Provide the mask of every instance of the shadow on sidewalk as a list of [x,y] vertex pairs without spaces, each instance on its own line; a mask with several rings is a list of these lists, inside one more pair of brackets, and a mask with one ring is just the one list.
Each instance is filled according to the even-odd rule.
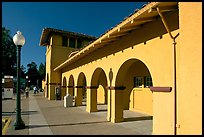
[[124,118],[124,121],[122,122],[126,122],[137,121],[148,120],[152,120],[154,118],[151,116],[142,116],[140,117],[134,117]]
[[[37,114],[39,112],[37,111],[23,111],[22,110],[21,115],[26,115]],[[16,112],[2,112],[2,116],[7,116],[16,115]]]
[[110,121],[99,121],[97,122],[83,122],[73,123],[65,124],[61,124],[47,125],[29,125],[29,128],[34,128],[45,127],[58,126],[63,126],[74,125],[78,125],[91,124],[102,123],[106,123]]
[[15,112],[2,112],[2,116],[8,116],[15,115]]
[[28,115],[37,114],[39,112],[37,111],[22,111],[21,114],[24,115]]

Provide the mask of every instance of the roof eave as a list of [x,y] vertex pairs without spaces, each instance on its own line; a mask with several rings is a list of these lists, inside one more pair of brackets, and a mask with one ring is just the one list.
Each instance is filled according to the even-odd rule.
[[75,36],[82,37],[89,39],[94,39],[92,40],[97,39],[95,36],[91,36],[84,34],[73,32],[69,31],[65,31],[51,28],[44,28],[42,32],[42,34],[40,40],[40,44],[38,45],[42,46],[46,46],[50,43],[48,43],[48,39],[51,33],[59,33],[67,35],[67,34]]
[[[61,69],[65,66],[74,62],[79,59],[79,58],[88,54],[100,47],[107,44],[112,41],[116,40],[121,36],[126,35],[127,32],[132,30],[140,28],[139,26],[144,23],[147,22],[153,21],[154,19],[153,17],[143,18],[140,17],[144,14],[146,15],[154,8],[155,8],[160,5],[168,5],[167,2],[151,2],[138,11],[127,18],[119,24],[117,25],[113,28],[102,35],[96,40],[77,53],[58,66],[59,67],[54,68],[54,71],[57,71]],[[174,5],[179,2],[172,2],[171,1],[172,5]],[[153,13],[151,14],[155,14],[157,13]],[[171,8],[173,7],[168,7]]]

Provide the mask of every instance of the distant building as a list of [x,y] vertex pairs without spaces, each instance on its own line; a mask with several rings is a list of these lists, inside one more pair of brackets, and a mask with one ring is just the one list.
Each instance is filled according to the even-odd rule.
[[[42,86],[45,90],[45,96],[49,98],[50,99],[54,99],[54,93],[55,88],[57,85],[61,85],[60,79],[61,75],[59,72],[55,72],[54,69],[56,67],[71,57],[75,54],[82,48],[86,46],[91,42],[97,39],[96,38],[96,37],[78,33],[50,28],[45,28],[42,33],[40,41],[40,45],[45,46],[47,46],[46,55],[46,80]],[[64,92],[61,94],[62,98],[67,94]]]
[[2,99],[8,99],[8,98],[12,99],[13,97],[14,83],[13,76],[7,75],[5,75],[3,79],[2,77]]
[[76,106],[82,105],[83,98],[86,98],[86,112],[92,112],[97,111],[97,103],[103,103],[107,104],[107,120],[114,123],[123,121],[123,110],[127,109],[142,112],[153,116],[153,134],[202,134],[202,2],[150,2],[141,9],[136,11],[116,26],[106,32],[97,39],[90,36],[47,28],[43,30],[40,41],[40,46],[47,46],[46,57],[46,92],[45,96],[50,100],[55,99],[55,86],[61,86],[61,93],[62,99],[67,92],[75,97]]

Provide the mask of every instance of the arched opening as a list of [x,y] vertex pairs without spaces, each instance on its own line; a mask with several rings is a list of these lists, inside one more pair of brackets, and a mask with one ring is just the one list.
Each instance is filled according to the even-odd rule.
[[76,102],[76,106],[85,105],[86,105],[86,84],[87,86],[86,82],[86,78],[83,72],[82,71],[79,75],[76,88],[77,88],[76,92],[76,96],[75,100]]
[[[117,115],[119,119],[128,120],[129,116],[125,115],[131,111],[132,111],[140,113],[148,119],[152,119],[153,107],[153,95],[149,88],[151,86],[153,86],[153,84],[150,72],[146,65],[141,61],[137,59],[129,59],[121,65],[116,77],[115,87],[117,87],[115,90],[115,107]],[[124,88],[119,88],[122,87]]]
[[97,104],[107,104],[107,91],[104,87],[104,85],[103,87],[100,83],[97,90]]
[[67,84],[66,77],[64,77],[63,80],[62,84],[63,82],[63,84],[61,88],[61,99],[63,100],[65,95],[66,95]]
[[45,92],[45,97],[49,98],[49,74],[47,72],[46,79],[46,84],[45,88],[46,88],[45,90],[46,94]]
[[107,78],[105,73],[103,69],[101,68],[97,68],[94,72],[92,76],[91,83],[91,88],[92,86],[91,90],[90,88],[92,96],[92,101],[94,105],[95,103],[95,107],[96,111],[107,111],[107,95],[108,97],[107,90]]
[[74,78],[72,74],[69,78],[68,89],[68,94],[72,96],[75,96],[74,91]]

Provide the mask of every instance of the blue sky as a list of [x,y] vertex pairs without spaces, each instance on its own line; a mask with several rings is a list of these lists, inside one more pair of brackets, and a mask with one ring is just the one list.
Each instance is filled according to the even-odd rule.
[[148,2],[2,2],[2,26],[10,30],[11,31],[10,35],[13,36],[19,29],[25,37],[26,42],[21,51],[21,64],[27,68],[27,64],[34,62],[39,66],[41,62],[45,64],[45,57],[46,47],[42,46],[39,46],[40,39],[43,28],[47,27],[52,28],[68,31],[78,32],[81,33],[98,37],[106,31],[120,23],[123,19],[133,13],[137,9],[141,9],[143,5]]

